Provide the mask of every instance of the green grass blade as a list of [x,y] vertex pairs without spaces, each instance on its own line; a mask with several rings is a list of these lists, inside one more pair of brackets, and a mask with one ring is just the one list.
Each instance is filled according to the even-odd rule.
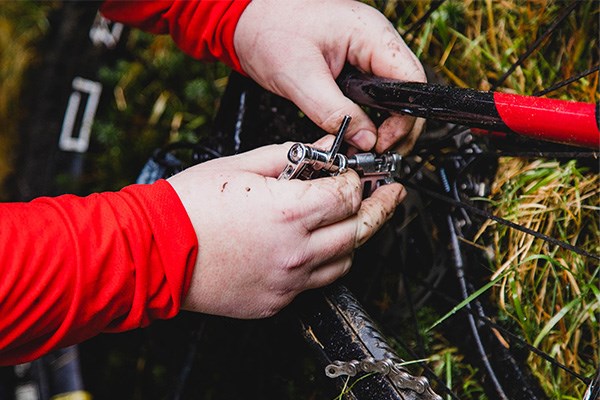
[[535,339],[533,343],[533,347],[538,347],[539,344],[544,338],[554,327],[571,309],[580,303],[581,299],[578,297],[573,300],[563,307],[557,314],[552,317],[540,332]]
[[429,332],[430,331],[460,310],[476,298],[496,284],[499,281],[506,276],[507,272],[505,272],[483,286],[469,296],[464,300],[454,307],[446,314],[442,318],[438,320],[431,326],[427,328],[425,332]]

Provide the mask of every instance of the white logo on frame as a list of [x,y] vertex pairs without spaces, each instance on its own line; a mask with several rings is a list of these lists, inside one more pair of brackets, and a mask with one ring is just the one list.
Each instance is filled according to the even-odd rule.
[[[102,90],[102,86],[100,83],[79,77],[75,77],[72,83],[73,91],[69,98],[64,118],[59,140],[59,148],[64,151],[70,151],[82,153],[86,152],[89,146],[91,131],[92,126]],[[82,98],[82,94],[88,94],[82,116],[80,125],[75,123],[77,122]],[[77,126],[75,125],[79,125],[79,129],[75,133]]]
[[104,17],[98,12],[89,32],[89,36],[92,42],[96,46],[104,45],[106,48],[111,49],[115,48],[120,38],[124,28],[123,24],[119,23],[114,23]]

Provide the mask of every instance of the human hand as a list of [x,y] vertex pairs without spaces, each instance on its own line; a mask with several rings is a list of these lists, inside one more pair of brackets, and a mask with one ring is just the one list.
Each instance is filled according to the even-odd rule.
[[367,73],[387,78],[411,81],[426,81],[422,66],[416,57],[409,49],[390,22],[373,7],[351,0],[253,0],[247,7],[237,24],[234,39],[235,49],[244,71],[257,82],[267,89],[294,102],[308,117],[329,133],[335,133],[344,115],[351,115],[352,121],[345,137],[349,143],[363,150],[369,150],[375,146],[375,151],[382,152],[399,143],[404,152],[412,146],[423,126],[423,121],[407,116],[394,115],[385,120],[378,130],[361,108],[343,95],[335,82],[346,61]]
[[298,294],[307,289],[325,286],[345,274],[350,268],[353,251],[371,237],[392,214],[395,207],[406,194],[401,184],[392,184],[380,187],[367,199],[361,202],[362,192],[360,180],[353,170],[340,175],[308,181],[275,179],[286,165],[286,154],[292,144],[272,145],[239,155],[215,160],[193,167],[168,179],[180,198],[194,226],[199,244],[199,250],[190,288],[182,308],[206,313],[241,318],[258,318],[271,316],[289,303]]

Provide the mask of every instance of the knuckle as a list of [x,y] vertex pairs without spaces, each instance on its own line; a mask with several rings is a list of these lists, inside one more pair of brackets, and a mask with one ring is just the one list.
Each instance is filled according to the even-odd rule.
[[362,113],[359,107],[349,99],[344,98],[343,104],[335,108],[325,112],[323,117],[317,120],[317,124],[329,133],[335,134],[339,128],[343,118],[347,115],[352,117],[351,126],[357,126],[357,122],[362,119]]
[[266,318],[271,317],[275,315],[288,305],[292,301],[296,294],[296,290],[289,288],[282,288],[278,289],[274,289],[269,295],[263,306],[260,310],[260,318]]
[[371,203],[367,203],[359,212],[361,215],[360,221],[357,227],[355,239],[355,247],[358,247],[364,244],[379,228],[388,218],[389,214],[384,207],[379,206],[375,206]]
[[331,178],[332,179],[331,184],[323,185],[324,190],[323,195],[323,204],[330,209],[343,209],[345,214],[352,215],[356,214],[360,208],[362,197],[362,187],[360,179],[354,171],[350,170],[342,174]]
[[373,228],[372,224],[368,221],[364,220],[359,223],[356,228],[354,247],[357,248],[363,245],[368,239],[369,233]]
[[300,218],[301,214],[299,210],[295,207],[291,205],[285,204],[281,204],[275,208],[274,206],[274,211],[279,214],[282,222],[286,224],[294,224]]
[[341,272],[338,278],[338,279],[348,274],[351,268],[352,264],[352,256],[345,258],[341,267],[342,267],[340,272]]
[[273,287],[281,288],[285,288],[290,286],[289,282],[294,282],[297,277],[302,274],[304,269],[312,262],[315,255],[309,250],[310,235],[308,232],[305,237],[295,240],[291,246],[281,246],[277,249],[278,253],[275,263],[276,267],[276,273],[274,276],[277,284]]
[[260,318],[268,318],[273,316],[277,314],[283,307],[276,304],[270,303],[269,304],[261,308],[258,313],[257,317]]
[[[272,203],[273,217],[285,230],[289,234],[298,235],[302,236],[308,232],[300,228],[305,227],[306,218],[308,214],[308,210],[305,202],[312,200],[307,197],[309,196],[314,196],[314,192],[311,188],[313,184],[307,183],[304,189],[300,191],[290,190],[285,200]],[[296,181],[292,183],[303,183],[306,181]]]
[[350,210],[352,214],[356,214],[359,210],[361,206],[362,200],[362,183],[358,175],[353,171],[346,172],[348,184],[344,186],[347,193],[345,197],[347,202],[350,204]]
[[294,252],[291,254],[289,254],[284,264],[282,264],[281,269],[284,273],[288,273],[291,271],[295,271],[302,268],[311,260],[306,256],[304,252]]

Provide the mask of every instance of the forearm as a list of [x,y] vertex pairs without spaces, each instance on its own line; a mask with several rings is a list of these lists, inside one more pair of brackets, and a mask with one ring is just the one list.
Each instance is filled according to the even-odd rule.
[[135,185],[116,193],[102,193],[83,198],[68,196],[38,199],[28,203],[0,204],[1,231],[0,268],[0,342],[0,364],[9,364],[35,358],[51,349],[82,341],[103,331],[121,331],[148,325],[153,320],[173,317],[179,310],[188,287],[197,251],[196,235],[178,197],[168,183],[161,181],[153,185]]

